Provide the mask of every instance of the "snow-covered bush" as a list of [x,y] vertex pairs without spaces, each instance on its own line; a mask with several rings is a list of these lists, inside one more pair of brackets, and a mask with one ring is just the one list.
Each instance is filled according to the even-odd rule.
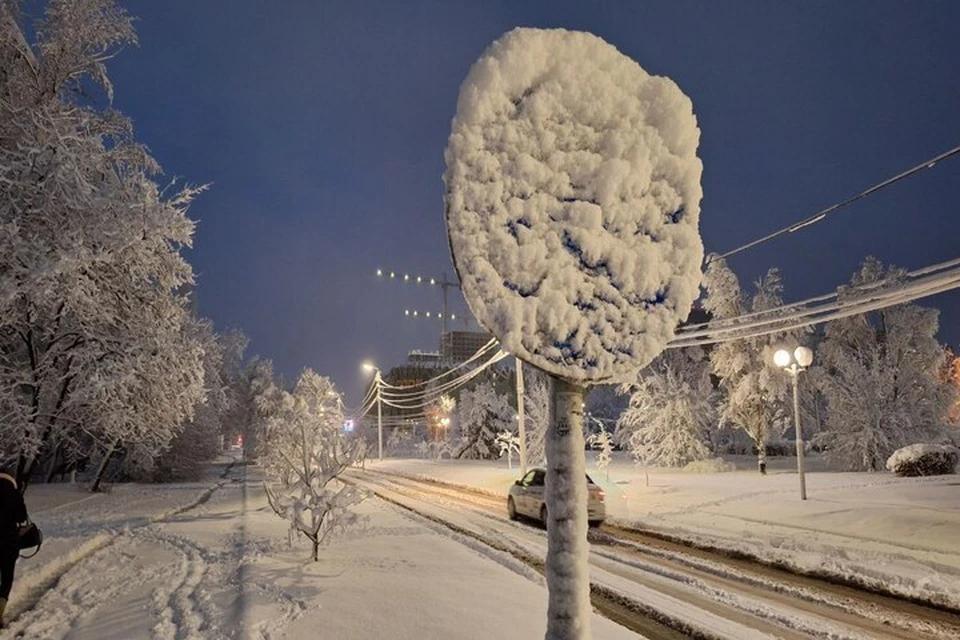
[[509,431],[503,431],[496,435],[496,442],[500,450],[500,456],[507,455],[508,463],[508,468],[512,469],[513,454],[519,455],[520,447],[520,440],[518,435]]
[[913,444],[898,449],[889,457],[886,463],[886,468],[899,476],[907,477],[943,475],[956,473],[958,459],[960,459],[960,450],[956,447],[949,445],[923,444]]
[[588,446],[596,447],[598,450],[595,460],[595,465],[598,470],[604,474],[606,480],[609,481],[609,465],[612,459],[612,454],[614,446],[613,438],[601,422],[600,430],[588,437],[586,442]]
[[689,463],[683,467],[683,471],[691,473],[698,473],[702,474],[711,473],[731,472],[736,470],[736,464],[727,461],[720,457],[716,457],[711,459],[697,460]]
[[350,509],[363,498],[357,489],[340,481],[339,476],[349,467],[365,457],[363,440],[347,438],[342,430],[343,420],[340,397],[329,380],[307,369],[301,375],[293,391],[289,393],[276,387],[261,395],[261,410],[266,417],[260,443],[260,461],[266,475],[264,484],[269,504],[278,516],[290,521],[291,533],[307,536],[312,546],[312,560],[318,560],[318,548],[331,533],[357,523],[361,519]]

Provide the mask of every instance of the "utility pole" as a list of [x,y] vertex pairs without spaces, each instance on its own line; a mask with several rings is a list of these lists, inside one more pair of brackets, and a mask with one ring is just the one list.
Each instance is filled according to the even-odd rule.
[[523,368],[522,361],[515,356],[517,405],[519,444],[519,455],[521,471],[521,476],[525,476],[527,472],[526,445],[525,415],[524,406],[524,391]]

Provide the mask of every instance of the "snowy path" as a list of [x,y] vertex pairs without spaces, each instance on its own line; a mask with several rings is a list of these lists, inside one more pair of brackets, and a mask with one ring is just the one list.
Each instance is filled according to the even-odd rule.
[[[954,616],[950,626],[926,619],[925,612],[917,614],[911,605],[879,606],[873,598],[860,599],[855,592],[840,588],[778,584],[776,579],[663,549],[652,550],[643,545],[625,545],[605,534],[593,536],[592,581],[666,616],[671,626],[695,631],[706,637],[748,638],[753,637],[918,638],[949,638],[960,631]],[[520,557],[543,558],[545,547],[544,532],[506,521],[502,497],[459,491],[454,487],[367,472],[353,476],[385,496],[416,510],[494,544],[511,547]]]
[[[515,559],[392,505],[371,498],[359,506],[369,522],[323,548],[320,563],[305,562],[309,551],[303,543],[288,547],[285,524],[268,509],[255,468],[237,466],[226,479],[184,485],[118,486],[111,494],[95,497],[63,495],[60,506],[35,511],[49,537],[36,561],[21,561],[11,604],[11,622],[0,638],[93,640],[267,638],[359,640],[380,637],[395,639],[450,638],[474,639],[543,637],[546,614],[546,592],[540,577]],[[636,638],[634,634],[598,616],[593,623],[597,640]]]

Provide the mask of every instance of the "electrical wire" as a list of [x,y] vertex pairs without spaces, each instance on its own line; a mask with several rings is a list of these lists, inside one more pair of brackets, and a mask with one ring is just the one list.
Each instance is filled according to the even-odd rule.
[[727,258],[786,234],[795,232],[822,221],[835,212],[878,191],[915,174],[922,170],[934,167],[937,163],[960,153],[960,145],[951,149],[870,187],[856,195],[826,208],[804,219],[718,256],[722,258]]
[[380,394],[383,403],[396,408],[418,408],[428,406],[434,401],[446,393],[465,385],[485,370],[508,356],[507,352],[499,351],[490,360],[465,374],[453,380],[419,394],[408,396],[403,396]]
[[469,365],[476,360],[484,356],[489,351],[497,347],[498,343],[497,338],[492,338],[489,342],[484,345],[467,360],[436,376],[427,380],[406,385],[394,385],[382,380],[381,375],[381,385],[385,388],[397,390],[408,389],[422,387],[449,375],[456,371]]
[[[952,260],[908,273],[906,277],[909,281],[884,289],[872,291],[890,283],[890,279],[845,290],[843,298],[837,298],[837,294],[829,294],[809,300],[828,301],[823,304],[798,310],[798,302],[765,311],[711,323],[705,327],[701,324],[693,331],[680,330],[668,345],[669,349],[751,338],[797,329],[905,303],[960,287],[960,260]],[[770,316],[764,319],[736,324],[743,317],[760,315]],[[845,295],[852,290],[860,290],[859,295]]]

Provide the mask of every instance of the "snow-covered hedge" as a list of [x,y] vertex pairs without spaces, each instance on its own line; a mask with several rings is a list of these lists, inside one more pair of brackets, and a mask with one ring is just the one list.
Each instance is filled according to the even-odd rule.
[[960,451],[957,447],[949,445],[925,444],[913,444],[898,449],[887,459],[886,468],[900,476],[910,477],[919,476],[943,475],[956,473],[957,464],[960,457]]

